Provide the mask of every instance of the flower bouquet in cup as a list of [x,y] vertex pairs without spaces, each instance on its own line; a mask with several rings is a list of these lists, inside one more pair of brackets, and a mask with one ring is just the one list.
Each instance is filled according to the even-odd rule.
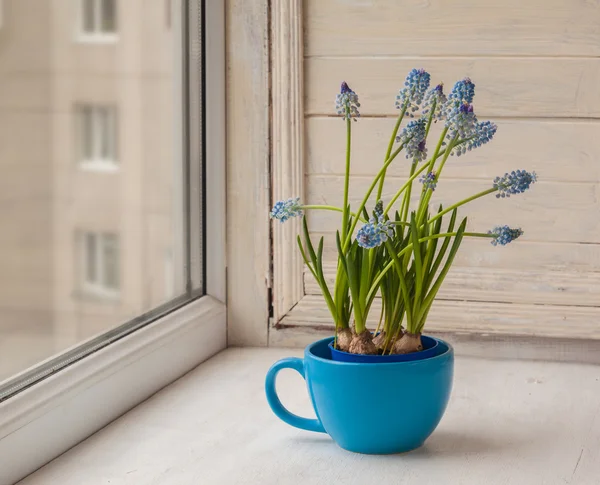
[[[465,237],[488,238],[493,246],[503,246],[520,237],[524,231],[504,225],[498,225],[484,232],[471,232],[466,218],[458,214],[463,206],[480,198],[492,195],[500,199],[525,192],[536,180],[536,173],[523,170],[508,172],[491,180],[489,188],[448,206],[432,206],[431,197],[438,186],[443,183],[444,168],[452,156],[462,156],[492,140],[498,128],[493,122],[477,120],[474,108],[475,85],[468,77],[456,82],[447,97],[441,83],[430,89],[430,74],[422,69],[413,69],[406,78],[404,85],[397,94],[395,103],[399,113],[380,167],[358,206],[352,207],[349,202],[349,183],[351,171],[351,139],[353,122],[360,117],[358,96],[344,81],[335,102],[337,113],[346,124],[345,170],[343,198],[340,206],[318,205],[303,205],[298,197],[277,202],[270,213],[271,218],[284,222],[292,217],[302,217],[307,210],[338,211],[342,217],[336,234],[337,268],[334,284],[330,286],[323,272],[324,238],[313,242],[305,219],[303,223],[303,234],[297,238],[298,246],[307,267],[319,285],[335,326],[334,348],[351,354],[378,355],[408,354],[423,350],[422,333],[431,308],[448,272]],[[409,176],[388,201],[382,199],[387,169],[393,163],[409,163]],[[378,328],[373,333],[366,328],[367,318],[375,299],[379,296],[382,302]],[[443,124],[440,136],[434,141],[428,140],[433,123]],[[409,161],[402,162],[401,153]]]

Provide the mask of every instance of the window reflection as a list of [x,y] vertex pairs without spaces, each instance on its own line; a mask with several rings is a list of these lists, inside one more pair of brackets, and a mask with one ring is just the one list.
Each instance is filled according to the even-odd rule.
[[[2,172],[0,191],[0,381],[88,339],[144,313],[185,292],[183,272],[183,179],[180,156],[181,133],[174,133],[181,102],[175,73],[177,33],[167,27],[169,14],[163,0],[130,1],[126,0],[4,0],[5,14],[0,39],[0,161]],[[93,42],[108,34],[113,35],[111,42]]]

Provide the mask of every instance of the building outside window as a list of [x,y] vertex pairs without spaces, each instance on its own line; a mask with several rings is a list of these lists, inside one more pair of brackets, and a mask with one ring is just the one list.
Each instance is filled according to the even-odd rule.
[[102,297],[113,298],[119,296],[120,284],[120,248],[118,235],[113,233],[95,232],[83,232],[80,236],[81,255],[82,267],[82,289],[84,293]]
[[103,170],[113,170],[117,168],[117,112],[113,106],[86,104],[80,104],[76,107],[77,141],[79,162],[83,168]]
[[87,40],[96,40],[116,38],[117,30],[117,0],[80,0],[80,23],[79,30],[82,37]]

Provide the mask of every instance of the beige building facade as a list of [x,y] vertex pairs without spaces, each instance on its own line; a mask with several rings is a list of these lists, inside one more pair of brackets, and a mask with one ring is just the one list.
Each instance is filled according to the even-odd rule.
[[145,312],[182,292],[183,283],[175,274],[176,262],[181,256],[180,244],[182,201],[179,141],[174,128],[181,98],[177,84],[172,4],[159,0],[3,0],[0,39],[0,162],[2,169],[0,207],[0,379]]

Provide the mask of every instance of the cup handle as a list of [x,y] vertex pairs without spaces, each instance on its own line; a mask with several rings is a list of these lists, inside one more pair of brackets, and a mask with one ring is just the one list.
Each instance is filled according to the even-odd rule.
[[275,384],[277,374],[283,369],[289,368],[297,371],[305,379],[303,359],[293,357],[279,360],[271,367],[267,373],[265,383],[265,390],[268,403],[275,415],[289,425],[305,430],[326,433],[321,423],[318,419],[309,419],[298,416],[288,411],[281,402],[277,394]]

